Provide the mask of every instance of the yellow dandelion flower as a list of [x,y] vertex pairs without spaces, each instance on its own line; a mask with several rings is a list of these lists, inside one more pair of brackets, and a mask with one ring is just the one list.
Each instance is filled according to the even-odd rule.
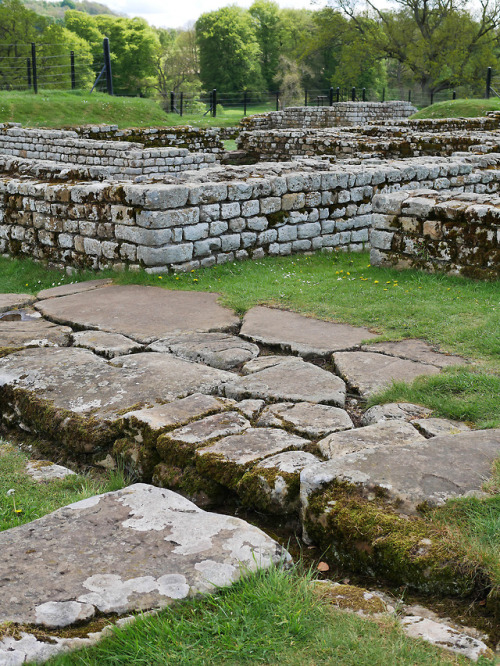
[[376,280],[375,279],[374,284],[378,284],[379,282],[380,281]]

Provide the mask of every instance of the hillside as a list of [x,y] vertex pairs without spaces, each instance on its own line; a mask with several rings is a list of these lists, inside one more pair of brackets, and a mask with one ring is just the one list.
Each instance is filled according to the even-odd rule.
[[495,97],[488,99],[459,99],[436,103],[422,109],[412,116],[413,119],[441,118],[476,117],[485,116],[488,112],[500,110],[500,99]]
[[61,0],[54,2],[50,2],[47,0],[23,0],[23,4],[28,9],[57,22],[62,22],[65,12],[69,9],[74,9],[92,15],[104,14],[113,15],[120,15],[111,9],[106,5],[92,0],[83,0],[79,1],[69,0]]

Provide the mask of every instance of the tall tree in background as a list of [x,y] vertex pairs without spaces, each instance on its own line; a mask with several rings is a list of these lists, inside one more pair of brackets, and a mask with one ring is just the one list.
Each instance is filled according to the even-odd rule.
[[[201,89],[201,82],[199,76],[199,57],[194,28],[189,28],[185,30],[161,29],[157,30],[160,43],[160,49],[156,61],[157,81],[154,87],[159,92],[164,108],[168,107],[170,92],[177,92],[181,90],[185,93],[199,93]],[[189,97],[186,101],[188,113],[192,103]]]
[[233,5],[202,15],[195,24],[197,42],[199,47],[200,67],[200,77],[204,86],[208,89],[215,88],[222,92],[242,91],[246,89],[257,90],[263,90],[265,83],[262,76],[260,62],[260,48],[257,39],[253,20],[248,11]]
[[252,5],[249,10],[255,22],[255,32],[260,48],[260,62],[262,75],[265,81],[268,90],[273,90],[275,87],[275,81],[279,65],[281,35],[280,14],[279,4],[271,0],[256,0]]
[[338,0],[338,5],[351,19],[359,32],[381,55],[399,62],[410,71],[424,92],[434,92],[460,84],[474,85],[479,71],[496,62],[494,51],[497,39],[496,32],[500,18],[500,5],[494,0],[480,0],[477,11],[468,6],[467,0],[396,0],[394,10],[381,10],[370,0],[365,1],[371,12],[358,12],[354,0]]

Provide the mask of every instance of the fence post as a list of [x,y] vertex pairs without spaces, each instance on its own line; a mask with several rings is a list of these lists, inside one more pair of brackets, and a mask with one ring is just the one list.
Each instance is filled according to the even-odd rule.
[[434,97],[434,93],[435,92],[431,91],[430,96],[430,105],[434,104],[433,103]]
[[351,98],[352,102],[355,102],[356,98],[356,88],[354,87],[352,87],[351,94]]
[[492,68],[488,67],[487,71],[486,84],[486,99],[490,99],[490,94],[492,75]]
[[276,94],[276,111],[279,111],[279,91],[277,91]]
[[114,94],[113,90],[112,71],[111,66],[110,51],[109,40],[106,36],[103,41],[103,47],[104,61],[106,73],[107,93],[112,96]]
[[172,90],[170,93],[170,112],[173,113],[175,108],[175,94]]
[[408,93],[408,102],[411,103],[411,88]]
[[36,50],[35,43],[31,43],[31,61],[32,69],[33,89],[35,94],[39,93],[38,92],[37,69],[36,54]]
[[333,91],[334,91],[333,87],[330,87],[329,92],[329,106],[332,106],[333,104]]
[[183,114],[183,108],[184,94],[181,90],[180,95],[180,107],[179,112],[180,110],[180,115],[182,118]]
[[213,90],[213,114],[212,112],[213,117],[216,117],[217,113],[217,92],[215,88]]
[[456,92],[457,91],[453,90],[453,94],[452,99],[455,100],[456,100]]
[[32,84],[31,73],[31,62],[30,58],[27,58],[27,79],[28,89],[31,89]]
[[75,63],[75,58],[74,51],[71,51],[70,54],[71,76],[71,88],[72,90],[76,89],[76,84]]
[[382,102],[385,102],[385,88],[383,88],[382,95]]
[[243,115],[246,116],[247,114],[247,92],[245,89],[244,93],[243,102],[243,106],[244,110],[243,111]]
[[305,93],[305,101],[304,106],[307,107],[308,105],[308,91],[306,88]]
[[340,87],[337,87],[336,92],[336,99],[337,103],[340,102]]

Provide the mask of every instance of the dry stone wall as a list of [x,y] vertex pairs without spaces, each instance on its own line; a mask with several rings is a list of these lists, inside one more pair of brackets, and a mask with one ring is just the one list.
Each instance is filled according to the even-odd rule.
[[373,226],[370,235],[372,264],[404,268],[415,267],[427,270],[443,270],[447,272],[482,279],[500,279],[500,197],[496,195],[466,193],[460,194],[424,190],[412,192],[400,192],[374,196]]
[[431,158],[389,162],[371,166],[351,165],[326,169],[320,161],[294,165],[287,169],[276,164],[257,168],[218,168],[182,174],[163,183],[109,183],[47,183],[28,178],[7,176],[0,180],[0,251],[15,255],[29,256],[66,266],[95,268],[141,266],[152,272],[179,271],[241,259],[336,248],[357,251],[367,247],[372,220],[372,199],[375,194],[421,187],[483,193],[497,192],[500,172],[496,170],[500,155],[455,159]]
[[243,119],[240,123],[241,127],[246,131],[292,128],[320,128],[363,125],[371,121],[377,123],[404,119],[415,113],[417,109],[407,102],[399,101],[381,103],[369,102],[343,102],[335,103],[331,106],[319,107],[289,107],[283,110],[254,115]]

